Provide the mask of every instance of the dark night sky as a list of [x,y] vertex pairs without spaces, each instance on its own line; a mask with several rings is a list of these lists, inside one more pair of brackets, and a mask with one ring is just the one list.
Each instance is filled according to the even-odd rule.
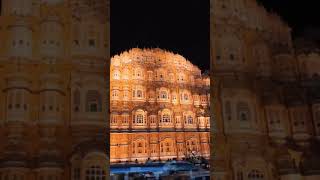
[[[320,27],[320,19],[319,21],[320,15],[320,9],[318,4],[320,0],[304,0],[306,1],[298,0],[257,0],[261,2],[269,11],[272,10],[281,16],[293,29],[293,33],[294,37],[298,37],[302,35],[306,28],[318,28]],[[319,29],[317,30],[319,34]]]
[[198,65],[200,69],[205,70],[210,68],[209,61],[210,55],[209,30],[210,26],[209,7],[209,0],[195,0],[191,1],[171,0],[111,0],[111,11],[110,15],[111,19],[111,55],[122,53],[120,52],[136,47],[145,48],[157,47],[178,53],[190,60],[193,64]]
[[[114,55],[134,47],[158,47],[178,53],[190,60],[195,64],[199,66],[202,70],[209,69],[209,0],[186,1],[172,0],[139,0],[135,1],[129,0],[111,0],[111,54]],[[320,40],[320,15],[317,3],[318,0],[309,0],[305,1],[297,0],[259,0],[269,11],[273,11],[280,15],[293,29],[293,36],[296,37],[302,36],[307,27],[319,28],[314,31]]]

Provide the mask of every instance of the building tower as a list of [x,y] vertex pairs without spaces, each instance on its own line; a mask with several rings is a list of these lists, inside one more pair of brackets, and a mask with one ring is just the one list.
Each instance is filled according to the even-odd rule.
[[[0,35],[1,39],[0,62],[0,86],[1,90],[0,97],[0,179],[34,179],[45,180],[54,179],[65,180],[69,179],[78,180],[94,177],[105,179],[108,173],[107,168],[105,137],[108,117],[106,113],[107,91],[106,63],[109,56],[108,15],[108,3],[104,1],[98,1],[46,0],[39,1],[29,0],[1,0],[2,9],[0,19]],[[82,12],[79,16],[79,8]]]
[[210,128],[209,99],[209,90],[210,86],[209,77],[201,73],[201,70],[183,57],[179,55],[159,49],[141,49],[135,48],[112,57],[110,74],[111,118],[110,124],[111,133],[110,152],[111,162],[115,163],[127,161],[135,161],[144,162],[148,160],[156,160],[181,159],[193,156],[201,156],[205,158],[209,158],[209,132]]

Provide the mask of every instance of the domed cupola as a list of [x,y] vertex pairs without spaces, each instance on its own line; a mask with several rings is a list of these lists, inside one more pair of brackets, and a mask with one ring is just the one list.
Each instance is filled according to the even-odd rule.
[[61,22],[59,17],[54,15],[51,15],[46,18],[41,22],[40,29],[40,55],[44,57],[58,58],[62,56],[63,54],[63,25]]

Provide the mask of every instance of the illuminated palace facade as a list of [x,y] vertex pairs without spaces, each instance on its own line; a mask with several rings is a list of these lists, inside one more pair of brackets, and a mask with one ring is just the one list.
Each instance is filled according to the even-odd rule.
[[107,116],[106,105],[108,101],[106,82],[107,76],[105,64],[109,58],[108,13],[108,2],[104,0],[95,0],[91,1],[79,0],[2,0],[0,22],[0,175],[0,180],[67,180],[106,179],[108,175],[108,161],[105,147]]
[[112,163],[127,161],[135,161],[144,162],[149,159],[153,160],[182,159],[193,155],[209,158],[209,140],[210,119],[209,110],[210,104],[209,97],[210,81],[209,77],[201,74],[201,70],[183,57],[179,55],[159,49],[140,49],[136,48],[115,56],[111,60],[111,66],[110,77],[111,81],[110,92],[110,103],[111,112],[110,125],[111,129],[110,150],[110,159]]
[[320,60],[319,49],[309,46],[307,42],[301,46],[301,42],[293,41],[291,35],[291,28],[277,15],[268,11],[254,0],[211,0],[211,62],[212,68],[211,77],[215,84],[210,88],[214,98],[212,112],[215,116],[211,125],[213,141],[211,149],[212,155],[212,165],[214,170],[211,177],[216,180],[312,180],[320,179],[320,81]]

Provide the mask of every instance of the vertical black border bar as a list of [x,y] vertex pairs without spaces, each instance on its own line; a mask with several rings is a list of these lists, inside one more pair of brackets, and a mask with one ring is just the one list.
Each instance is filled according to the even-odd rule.
[[105,68],[106,88],[106,94],[107,92],[106,99],[107,97],[106,101],[107,105],[105,106],[107,107],[106,114],[106,129],[105,133],[106,151],[107,165],[106,163],[107,169],[107,174],[106,172],[107,178],[108,179],[110,179],[110,122],[109,124],[110,120],[110,59],[110,34],[110,6],[111,0],[107,0],[107,18],[107,29],[106,27],[107,33],[106,31],[107,35],[108,47],[106,50],[107,50],[107,57],[105,63]]

